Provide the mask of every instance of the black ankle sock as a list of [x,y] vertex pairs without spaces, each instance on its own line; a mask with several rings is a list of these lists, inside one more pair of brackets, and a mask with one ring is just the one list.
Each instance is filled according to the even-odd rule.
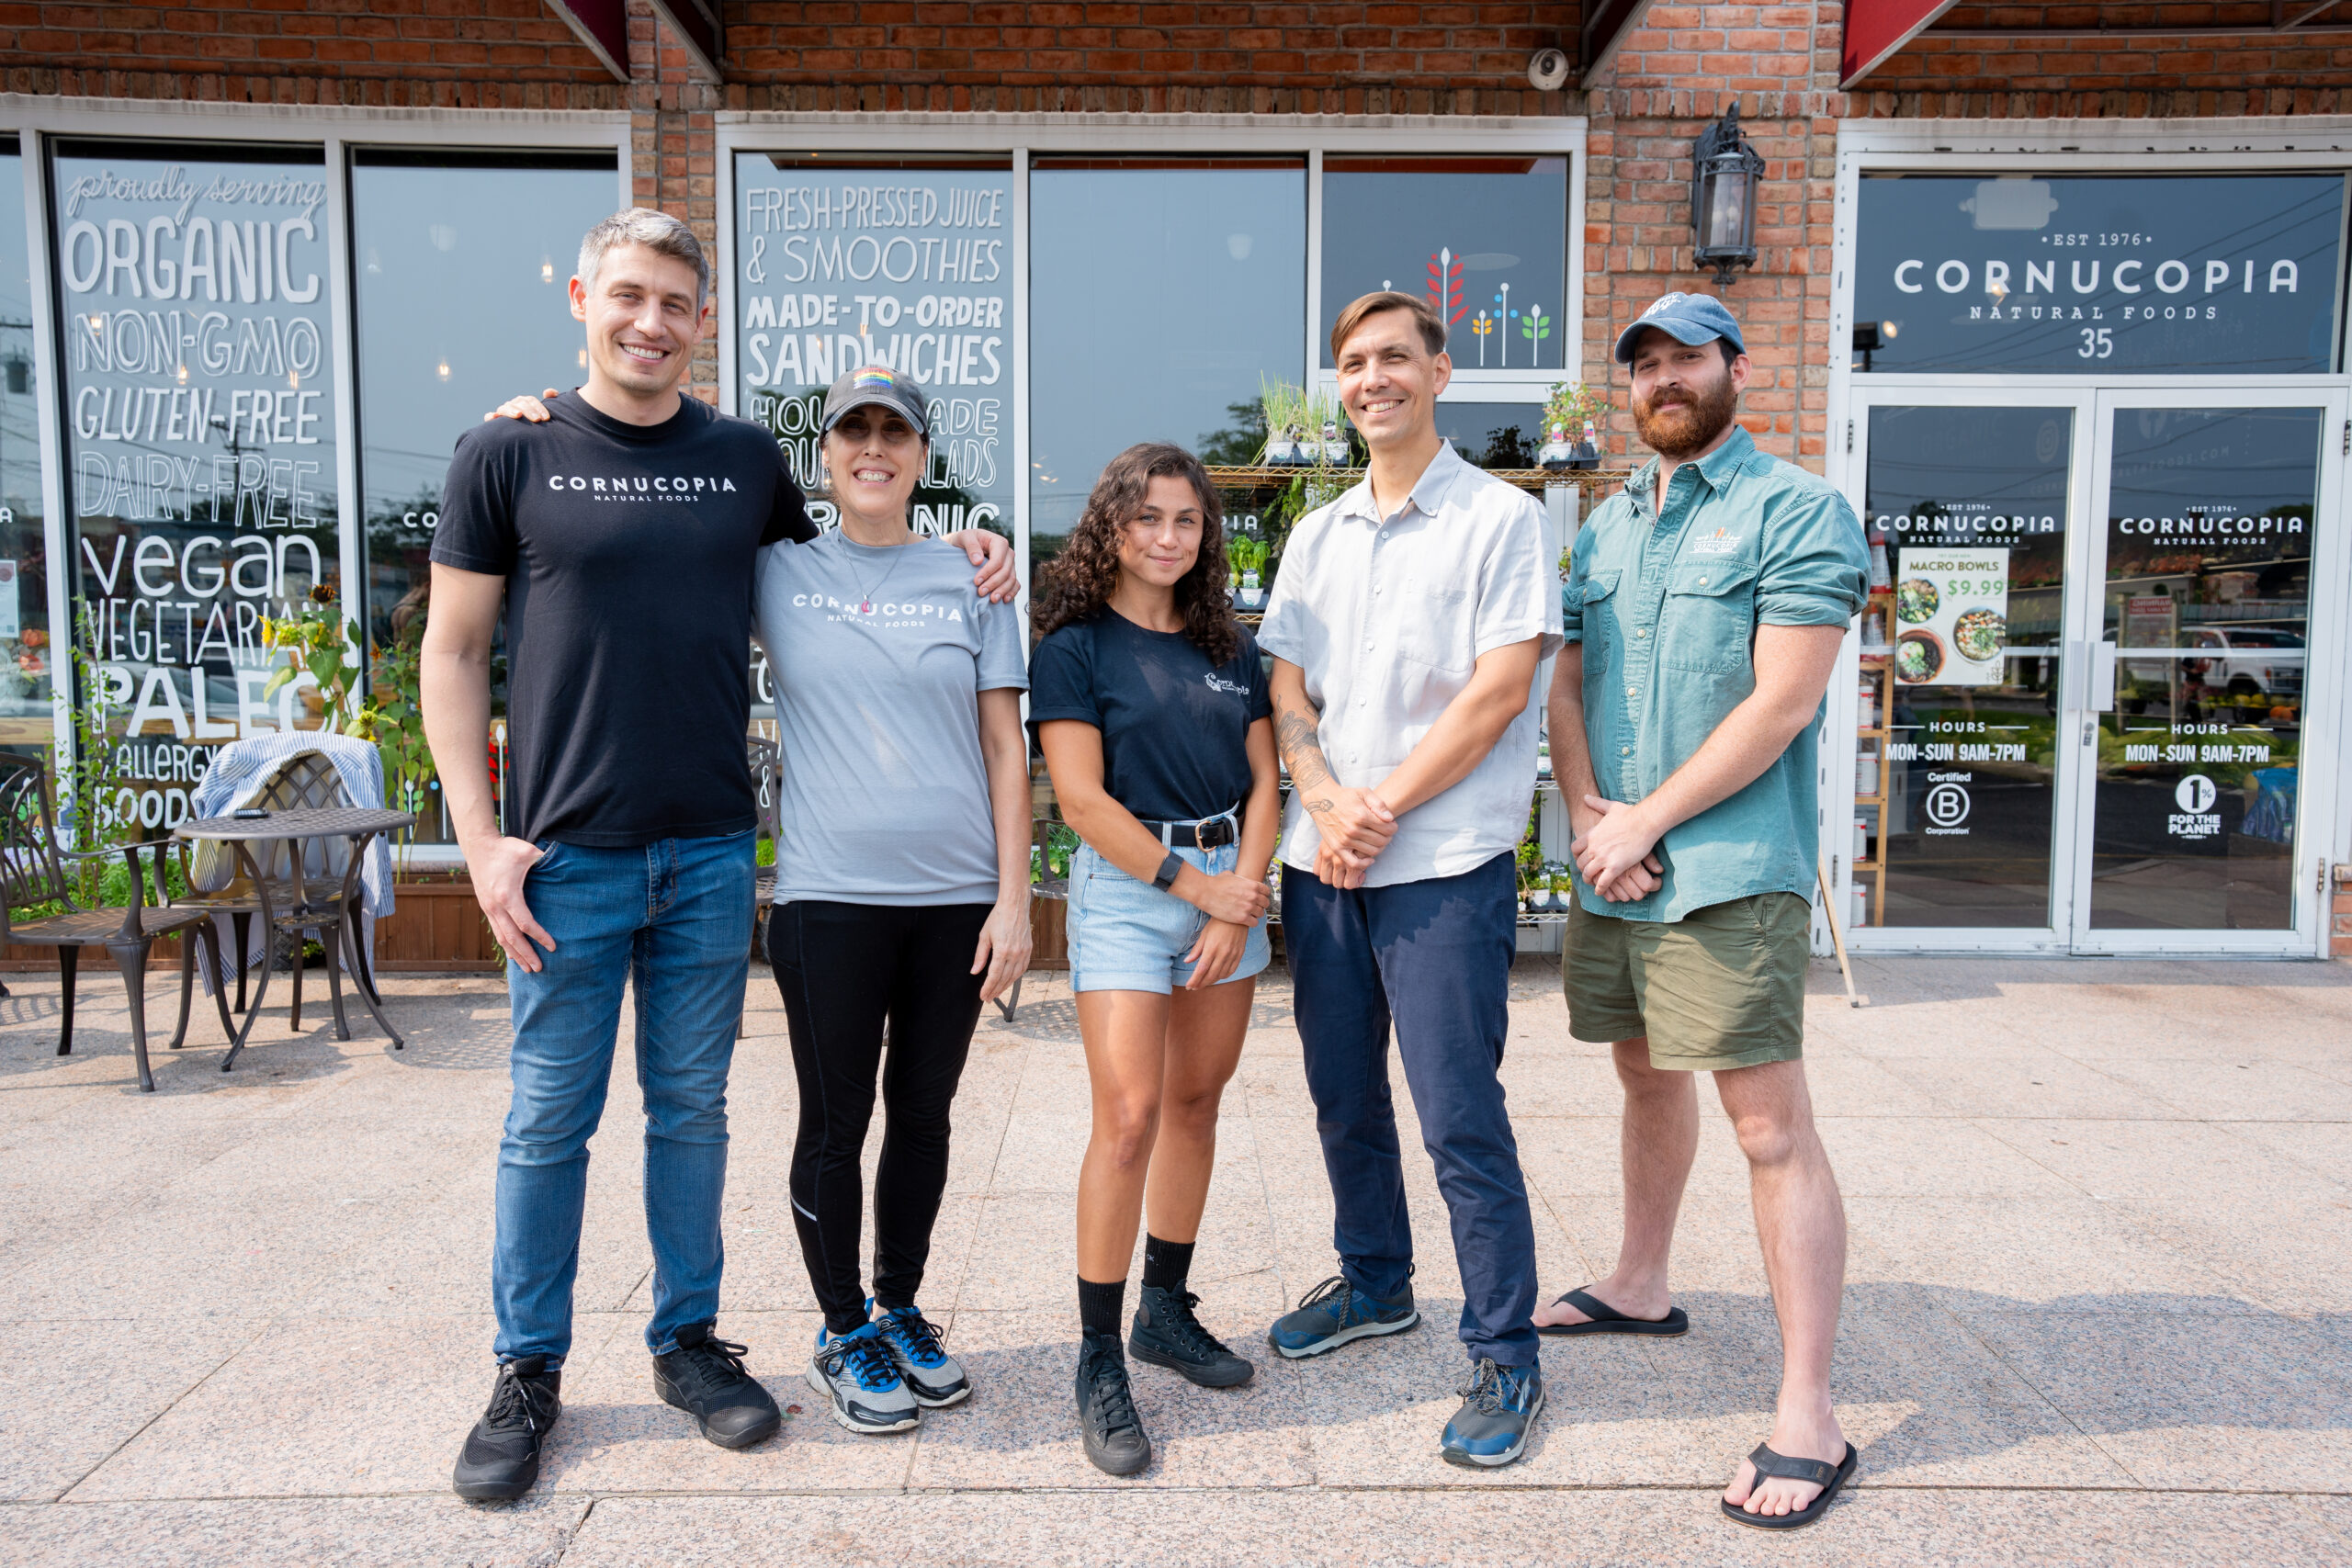
[[1187,1279],[1195,1244],[1168,1241],[1147,1233],[1141,1285],[1148,1289],[1172,1289],[1183,1284]]
[[1080,1276],[1078,1286],[1082,1327],[1086,1333],[1119,1337],[1123,1331],[1125,1280],[1105,1283],[1091,1281]]

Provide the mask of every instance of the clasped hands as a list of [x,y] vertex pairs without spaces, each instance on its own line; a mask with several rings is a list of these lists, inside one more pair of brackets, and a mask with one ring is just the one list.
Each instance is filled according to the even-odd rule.
[[1663,830],[1651,828],[1640,804],[1630,805],[1585,794],[1581,811],[1572,809],[1570,853],[1579,873],[1602,898],[1614,902],[1633,901],[1646,897],[1661,885],[1664,867],[1654,849]]
[[1351,889],[1362,886],[1375,859],[1396,834],[1396,816],[1374,790],[1344,786],[1332,783],[1321,797],[1306,807],[1319,831],[1314,874],[1329,886]]

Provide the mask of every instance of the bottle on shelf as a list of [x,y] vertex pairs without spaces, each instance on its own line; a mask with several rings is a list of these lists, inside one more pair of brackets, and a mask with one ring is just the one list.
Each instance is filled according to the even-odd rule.
[[1873,522],[1866,526],[1866,537],[1869,547],[1870,574],[1869,582],[1871,590],[1885,590],[1893,587],[1885,530]]

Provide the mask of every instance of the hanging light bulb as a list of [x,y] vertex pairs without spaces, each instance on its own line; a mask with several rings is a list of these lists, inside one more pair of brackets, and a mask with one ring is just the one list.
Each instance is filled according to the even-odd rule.
[[446,383],[450,378],[450,367],[445,354],[440,358],[436,367],[436,373],[439,379]]
[[542,283],[552,284],[555,280],[555,274],[551,257],[543,254],[540,272]]

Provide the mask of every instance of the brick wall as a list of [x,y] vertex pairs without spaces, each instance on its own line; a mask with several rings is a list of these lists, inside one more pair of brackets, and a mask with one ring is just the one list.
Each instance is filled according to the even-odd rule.
[[753,4],[728,6],[729,107],[751,109],[1549,115],[1573,112],[1561,95],[1532,91],[1523,75],[1529,55],[1544,45],[1574,45],[1577,7],[1556,3],[1222,4]]
[[1958,38],[1937,35],[1941,29],[2046,25],[2041,13],[1978,5],[1957,6],[1860,84],[1854,112],[1876,117],[2013,118],[2165,118],[2352,113],[2352,32],[2272,34],[2269,5],[2240,3],[2084,7],[2056,15],[2069,22],[2095,15],[2108,26],[2232,27],[2239,32],[2212,38]]
[[415,0],[394,6],[362,0],[247,0],[233,6],[18,3],[0,0],[0,91],[115,98],[301,104],[532,108],[611,108],[623,106],[627,93],[539,0]]
[[[1843,101],[1836,87],[1838,5],[1699,5],[1661,1],[1652,6],[1587,87],[1589,163],[1584,254],[1587,276],[1585,376],[1591,385],[1610,387],[1617,452],[1636,455],[1624,373],[1610,357],[1615,334],[1657,295],[1674,288],[1720,295],[1738,318],[1755,367],[1741,420],[1763,448],[1819,471],[1825,457],[1835,124]],[[1767,164],[1757,210],[1758,264],[1724,288],[1694,268],[1689,197],[1692,146],[1702,129],[1736,104],[1744,130]]]

